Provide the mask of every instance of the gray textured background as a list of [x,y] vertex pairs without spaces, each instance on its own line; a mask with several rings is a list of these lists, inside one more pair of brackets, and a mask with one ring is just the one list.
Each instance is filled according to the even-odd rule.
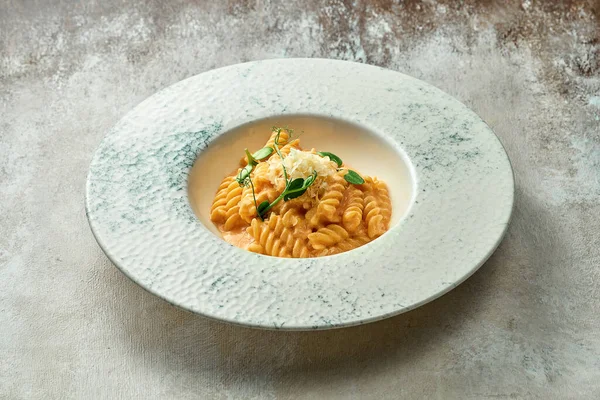
[[[480,399],[513,398],[600,399],[600,64],[599,3],[595,1],[536,2],[527,0],[500,5],[487,1],[309,1],[302,5],[263,1],[193,2],[188,0],[136,2],[113,0],[71,1],[61,0],[3,0],[0,5],[0,399],[129,398],[272,398],[389,398]],[[209,69],[248,60],[298,56],[340,58],[380,65],[416,76],[454,95],[475,110],[498,134],[512,159],[516,177],[516,203],[512,225],[498,251],[472,278],[444,297],[407,314],[365,326],[334,331],[301,333],[266,332],[224,325],[183,312],[141,290],[113,267],[96,244],[85,220],[83,196],[87,169],[93,153],[106,131],[133,106],[162,87]]]

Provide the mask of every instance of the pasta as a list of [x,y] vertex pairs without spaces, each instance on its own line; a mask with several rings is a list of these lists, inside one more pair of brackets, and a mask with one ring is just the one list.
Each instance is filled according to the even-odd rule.
[[[254,197],[252,193],[252,189],[250,186],[243,189],[242,193],[242,197],[239,204],[240,207],[239,210],[240,217],[247,223],[251,223],[252,219],[257,215],[255,202],[254,201]],[[264,201],[268,201],[270,202],[274,201],[278,194],[274,188],[266,188],[258,192],[255,193],[256,201],[257,205]]]
[[222,182],[219,187],[211,208],[211,220],[216,223],[220,222],[224,222],[226,214],[227,195],[229,191],[230,184],[236,184],[234,176],[230,176],[225,178]]
[[[350,170],[335,156],[330,153],[319,153],[314,149],[307,151],[301,150],[299,140],[292,137],[291,130],[274,129],[265,146],[274,149],[265,153],[260,161],[254,159],[256,156],[242,158],[238,169],[232,174],[224,178],[217,190],[210,211],[211,221],[219,228],[225,240],[237,246],[256,253],[271,256],[300,258],[324,256],[345,252],[364,245],[380,236],[388,230],[392,214],[392,207],[387,184],[374,177],[361,176]],[[243,170],[251,169],[245,176]]]
[[256,217],[251,223],[248,232],[254,240],[248,249],[255,252],[272,256],[304,258],[309,256],[307,241],[306,237],[296,232],[293,225],[298,222],[294,215],[295,211],[291,210],[282,216],[276,215],[272,215],[268,221],[262,221]]
[[309,234],[308,237],[310,243],[315,250],[320,250],[331,247],[349,238],[349,234],[345,229],[339,225],[332,224],[320,229],[317,232]]
[[391,216],[391,203],[386,185],[375,178],[367,181],[368,186],[368,190],[365,194],[364,203],[364,218],[367,228],[367,235],[372,239],[381,236],[387,230]]
[[340,213],[337,212],[344,196],[344,192],[346,188],[346,182],[341,174],[338,171],[329,181],[329,188],[320,201],[317,208],[317,214],[320,219],[331,222],[339,222],[340,218]]
[[241,218],[239,215],[239,204],[241,197],[242,189],[232,177],[227,177],[222,183],[216,197],[211,210],[211,220],[214,222],[224,222],[224,230],[230,230],[236,227],[237,223]]
[[363,214],[364,204],[364,193],[359,189],[354,187],[350,187],[345,192],[345,206],[343,209],[342,219],[344,228],[349,232],[353,232],[357,230],[361,223]]

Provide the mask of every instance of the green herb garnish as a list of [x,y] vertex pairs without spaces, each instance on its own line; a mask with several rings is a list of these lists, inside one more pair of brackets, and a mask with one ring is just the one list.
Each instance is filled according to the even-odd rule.
[[288,192],[297,190],[302,188],[304,184],[304,179],[302,178],[296,178],[290,182],[286,189]]
[[[348,173],[343,177],[346,181],[352,184],[360,185],[365,183],[364,179],[356,172],[352,170],[348,170]],[[343,162],[338,156],[332,153],[328,152],[317,152],[317,154],[323,157],[328,157],[337,164],[339,169],[342,166]]]
[[258,162],[249,152],[247,148],[246,147],[244,151],[245,151],[248,162],[249,165],[253,165],[254,166],[258,164]]
[[250,164],[249,164],[241,170],[236,178],[237,181],[240,186],[246,186],[248,182],[245,181],[249,178],[250,174],[254,167],[254,165]]
[[284,200],[286,201],[300,196],[305,193],[308,188],[313,184],[317,176],[317,172],[313,171],[312,175],[305,179],[301,178],[298,178],[292,181],[289,186],[285,191]]
[[270,204],[269,201],[263,201],[257,208],[257,212],[260,217],[263,213],[264,213],[266,209],[269,205]]
[[[257,207],[257,212],[260,218],[264,219],[265,214],[281,200],[287,201],[300,196],[305,193],[308,188],[313,184],[316,179],[317,175],[316,171],[313,171],[313,174],[305,179],[303,178],[297,178],[293,180],[289,179],[286,167],[283,164],[284,157],[279,148],[280,133],[284,129],[274,127],[273,130],[277,132],[274,142],[274,147],[282,162],[282,168],[286,185],[284,190],[271,204],[263,205],[268,202],[261,203],[261,205]],[[291,130],[285,129],[289,132]]]
[[288,180],[287,171],[283,162],[284,157],[280,151],[279,146],[279,141],[282,128],[275,128],[275,127],[272,129],[277,131],[277,134],[274,140],[274,147],[282,162],[282,167],[284,175],[284,178],[286,182],[286,187],[289,183]]
[[255,160],[262,160],[270,156],[273,152],[273,148],[269,147],[265,147],[255,152],[252,156]]
[[237,182],[242,186],[246,186],[250,183],[246,181],[250,176],[250,174],[259,161],[264,159],[271,155],[274,150],[270,147],[266,147],[257,151],[253,154],[250,154],[247,148],[244,150],[248,161],[248,165],[241,170],[236,178]]
[[[317,179],[317,173],[315,170],[308,178],[302,178],[290,179],[286,168],[283,163],[284,157],[279,148],[281,132],[285,129],[281,128],[273,127],[273,131],[277,133],[274,140],[273,148],[269,147],[265,147],[252,154],[245,148],[246,156],[248,160],[248,165],[241,170],[236,179],[241,186],[251,186],[254,201],[258,217],[263,220],[269,210],[282,200],[287,201],[299,197],[304,194],[307,190]],[[254,186],[252,181],[250,175],[254,168],[260,161],[265,159],[271,155],[275,150],[282,162],[282,167],[285,183],[285,188],[281,194],[272,202],[264,201],[258,205],[256,199]],[[348,182],[352,184],[363,184],[365,181],[359,174],[349,169],[344,178]],[[336,163],[338,167],[338,171],[342,169],[343,162],[339,157],[332,153],[328,152],[316,152],[322,157],[329,157],[330,160]],[[292,130],[286,128],[285,130],[291,134]]]
[[363,184],[365,183],[364,179],[356,172],[352,170],[348,170],[347,174],[345,176],[344,174],[344,179],[348,182],[352,184],[358,185]]
[[317,152],[317,154],[323,157],[329,157],[331,161],[333,161],[340,167],[342,166],[343,162],[338,156],[332,153],[328,152]]

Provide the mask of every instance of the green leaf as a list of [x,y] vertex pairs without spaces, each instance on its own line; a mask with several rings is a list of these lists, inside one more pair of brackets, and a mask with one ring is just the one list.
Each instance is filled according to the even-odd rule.
[[260,217],[269,206],[270,205],[269,201],[264,201],[258,206],[257,211],[257,212]]
[[344,177],[345,180],[350,183],[353,184],[358,185],[363,184],[366,182],[364,180],[359,174],[352,170],[348,170],[348,172]]
[[284,196],[284,201],[288,201],[288,200],[296,198],[302,195],[306,192],[306,188],[303,187],[299,190],[288,193]]
[[290,182],[285,190],[287,192],[302,188],[304,184],[304,179],[302,178],[296,178]]
[[241,184],[248,178],[254,167],[254,165],[249,164],[241,170],[236,179],[238,182],[239,183]]
[[323,157],[329,157],[331,161],[333,161],[340,167],[342,166],[343,162],[339,157],[332,153],[328,152],[317,152],[317,154]]
[[317,172],[315,171],[313,171],[312,175],[308,177],[304,180],[303,188],[307,188],[311,186],[315,181],[317,177]]
[[258,164],[258,161],[254,159],[254,158],[249,152],[247,148],[246,147],[245,151],[248,162],[248,165],[250,165],[254,166]]
[[305,180],[302,178],[296,178],[289,183],[284,192],[284,198],[283,196],[284,201],[298,197],[303,194],[306,190],[305,184]]
[[274,151],[272,147],[265,147],[261,149],[252,154],[252,157],[257,160],[262,160],[270,156],[273,152]]

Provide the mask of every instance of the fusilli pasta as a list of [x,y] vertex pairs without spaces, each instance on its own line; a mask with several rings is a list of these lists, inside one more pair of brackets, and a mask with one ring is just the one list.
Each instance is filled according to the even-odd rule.
[[330,178],[330,179],[327,183],[329,184],[328,189],[323,196],[318,204],[316,216],[318,220],[322,220],[330,222],[340,222],[340,214],[337,212],[344,195],[343,194],[347,184],[342,175],[338,172]]
[[349,238],[349,234],[345,229],[339,225],[335,224],[331,224],[323,228],[320,228],[317,232],[309,234],[308,237],[310,243],[315,250],[321,250],[335,245]]
[[[392,205],[386,184],[376,178],[363,176],[364,183],[356,185],[345,180],[347,169],[344,164],[340,167],[326,157],[317,156],[315,148],[308,152],[301,151],[298,139],[293,139],[287,130],[276,130],[271,135],[265,146],[274,148],[275,139],[279,134],[279,150],[285,161],[275,152],[266,159],[256,165],[250,175],[252,183],[245,181],[241,185],[236,179],[240,169],[224,179],[218,188],[210,210],[211,219],[223,234],[225,239],[238,246],[259,254],[281,257],[313,257],[337,254],[360,247],[382,235],[389,228],[392,212]],[[299,175],[305,179],[313,173],[316,177],[313,184],[302,194],[295,198],[283,199],[282,193],[292,179],[285,180],[283,170],[285,163],[293,172],[295,180]],[[264,202],[270,203],[268,214],[258,217],[257,206]],[[307,168],[308,164],[298,164],[299,160],[315,159],[319,160],[313,169]],[[243,168],[247,163],[245,157],[240,163]]]
[[364,206],[363,199],[364,201],[364,193],[359,189],[353,186],[351,186],[345,190],[345,207],[343,213],[343,225],[347,231],[352,232],[356,231],[360,224],[361,224]]

